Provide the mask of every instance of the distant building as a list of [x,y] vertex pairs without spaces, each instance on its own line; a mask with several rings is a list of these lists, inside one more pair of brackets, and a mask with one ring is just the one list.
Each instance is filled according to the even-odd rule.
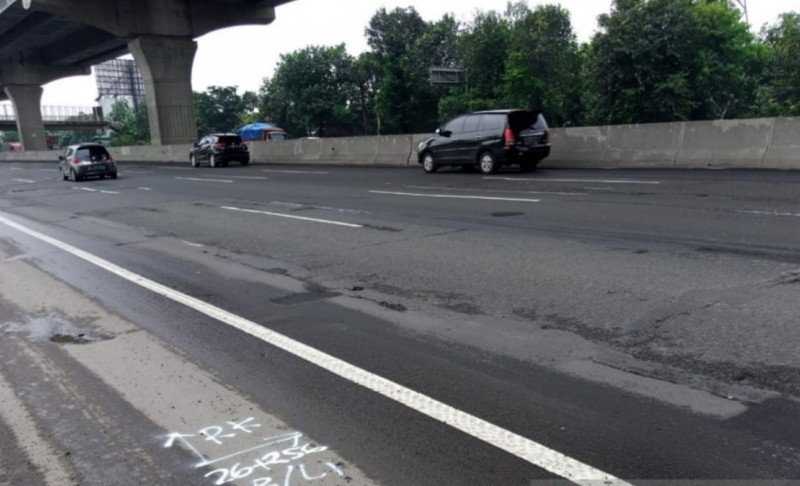
[[116,59],[93,67],[99,96],[97,101],[106,117],[110,114],[114,104],[121,100],[126,102],[132,108],[136,108],[145,102],[144,81],[134,61],[129,59]]

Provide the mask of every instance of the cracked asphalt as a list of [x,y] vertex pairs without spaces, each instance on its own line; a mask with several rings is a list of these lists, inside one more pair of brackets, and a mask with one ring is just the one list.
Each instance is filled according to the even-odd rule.
[[[800,480],[798,401],[800,394],[800,173],[733,171],[638,171],[544,170],[531,174],[503,173],[490,178],[453,171],[430,175],[411,169],[310,167],[282,173],[260,165],[214,169],[172,165],[123,165],[117,181],[61,182],[54,164],[0,164],[0,214],[208,303],[230,311],[529,438],[634,484],[658,480]],[[78,484],[213,484],[213,469],[200,476],[187,467],[186,451],[163,450],[158,438],[180,426],[192,431],[245,417],[248,408],[265,428],[300,431],[331,449],[314,465],[326,484],[526,484],[559,476],[320,372],[269,346],[149,294],[0,224],[0,331],[3,350],[0,387],[13,392],[0,408],[0,427],[18,440],[0,447],[0,484],[57,484],[67,478]],[[123,423],[114,454],[98,457],[115,422]],[[166,367],[195,367],[177,377],[148,380]],[[237,471],[228,472],[233,483],[258,485],[257,478]],[[33,453],[51,457],[49,469],[30,458]],[[90,414],[76,415],[89,398],[97,401]],[[83,441],[64,457],[64,448],[77,434]],[[142,365],[145,351],[165,366]],[[135,379],[124,372],[135,366],[148,371]],[[37,429],[38,439],[26,442],[19,434]],[[192,410],[180,395],[198,397]],[[315,475],[304,469],[298,484]],[[203,386],[216,391],[204,398]]]

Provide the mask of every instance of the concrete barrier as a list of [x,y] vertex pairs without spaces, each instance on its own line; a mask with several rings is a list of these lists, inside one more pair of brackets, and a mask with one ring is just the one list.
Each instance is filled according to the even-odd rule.
[[[551,129],[552,154],[541,166],[545,168],[683,168],[800,169],[800,118],[762,119],[567,128]],[[300,139],[281,142],[258,142],[250,144],[252,163],[357,165],[405,167],[417,165],[416,146],[429,135],[410,135],[313,139]],[[116,160],[124,162],[172,162],[187,163],[191,147],[187,145],[171,146],[144,146],[112,148],[111,152]],[[56,161],[60,152],[12,152],[0,153],[0,161]]]

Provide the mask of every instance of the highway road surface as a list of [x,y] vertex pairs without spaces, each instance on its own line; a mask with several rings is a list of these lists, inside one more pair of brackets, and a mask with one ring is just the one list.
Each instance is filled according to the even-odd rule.
[[0,485],[489,485],[800,484],[800,174],[773,172],[606,171],[542,170],[528,175],[507,171],[491,177],[448,170],[432,176],[408,169],[267,166],[192,169],[186,165],[123,165],[118,181],[61,182],[56,164],[3,163],[0,174]]

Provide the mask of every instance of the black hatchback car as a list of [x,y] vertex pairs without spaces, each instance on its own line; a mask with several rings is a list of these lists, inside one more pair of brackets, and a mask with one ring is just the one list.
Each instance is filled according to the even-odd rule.
[[436,131],[436,135],[424,141],[417,147],[418,161],[429,174],[444,166],[461,166],[467,168],[478,168],[483,174],[492,174],[504,165],[519,165],[523,171],[533,170],[544,159],[550,155],[550,146],[548,126],[544,116],[540,112],[527,110],[496,110],[471,113],[460,116],[449,122]]
[[227,166],[231,161],[240,163],[247,166],[250,162],[250,154],[247,145],[243,143],[242,139],[239,135],[233,134],[213,134],[205,137],[193,145],[192,151],[190,153],[190,160],[192,167],[198,167],[201,162],[207,161],[212,168],[223,166]]

